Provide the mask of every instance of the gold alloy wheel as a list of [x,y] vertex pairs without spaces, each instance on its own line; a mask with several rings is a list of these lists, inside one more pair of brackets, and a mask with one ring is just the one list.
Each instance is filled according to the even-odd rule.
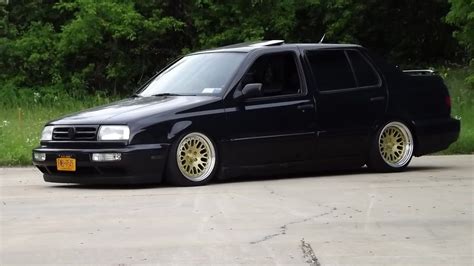
[[210,176],[214,168],[216,160],[216,156],[214,147],[210,139],[203,134],[194,132],[187,135],[181,140],[178,146],[176,159],[180,172],[188,179],[196,182],[201,181]]
[[388,124],[381,130],[379,138],[379,151],[382,158],[388,165],[395,168],[399,168],[405,166],[410,160],[412,156],[414,144],[412,135],[410,131],[403,123],[397,122],[392,122]]

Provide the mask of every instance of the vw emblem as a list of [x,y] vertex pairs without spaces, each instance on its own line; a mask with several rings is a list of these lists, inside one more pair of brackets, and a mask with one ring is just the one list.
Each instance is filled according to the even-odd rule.
[[68,135],[69,139],[73,139],[75,135],[75,128],[72,127],[68,129]]

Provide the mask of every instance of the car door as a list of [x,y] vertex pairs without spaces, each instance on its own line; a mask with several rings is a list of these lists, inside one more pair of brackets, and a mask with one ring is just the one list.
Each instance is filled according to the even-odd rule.
[[318,147],[318,155],[321,159],[340,158],[349,158],[366,156],[369,145],[369,136],[375,121],[381,117],[385,110],[386,94],[381,77],[370,63],[368,59],[356,49],[318,49],[305,52],[306,60],[311,70],[313,78],[312,83],[316,93]]
[[226,102],[227,131],[229,138],[225,146],[227,162],[232,165],[244,166],[261,165],[280,163],[303,161],[311,159],[315,151],[314,145],[315,137],[315,109],[313,97],[308,92],[305,81],[302,75],[302,67],[298,58],[299,54],[297,48],[284,51],[266,52],[259,51],[255,56],[235,90],[241,90],[247,83],[262,83],[262,95],[244,100],[236,100],[230,95]]

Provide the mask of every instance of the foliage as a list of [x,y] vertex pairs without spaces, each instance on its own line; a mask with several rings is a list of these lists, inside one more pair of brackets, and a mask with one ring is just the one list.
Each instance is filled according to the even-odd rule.
[[442,18],[448,13],[450,6],[447,0],[428,0],[424,1],[398,0],[379,1],[341,0],[324,1],[318,0],[240,0],[229,1],[211,0],[50,0],[12,0],[8,6],[0,6],[0,31],[0,91],[7,87],[36,91],[48,88],[73,95],[87,93],[103,92],[110,95],[130,93],[168,62],[186,52],[239,42],[266,39],[284,39],[289,42],[318,42],[325,33],[327,42],[352,42],[361,44],[401,65],[423,65],[443,64],[447,61],[463,62],[463,52],[452,35],[456,25],[460,27],[456,35],[462,43],[468,46],[472,45],[472,3],[469,7],[469,0],[452,0],[452,10],[447,19],[453,25],[445,24]]
[[[185,23],[165,12],[167,5],[166,1],[116,1],[112,0],[96,1],[92,0],[46,1],[37,0],[25,5],[19,1],[14,1],[7,8],[7,31],[4,37],[0,39],[0,56],[3,60],[0,66],[3,85],[10,84],[19,88],[35,88],[42,87],[65,88],[69,91],[86,90],[90,92],[103,91],[114,94],[121,91],[130,91],[170,59],[179,56],[184,46],[182,37],[178,37],[184,29]],[[28,16],[22,12],[32,13]],[[43,6],[43,2],[51,3]],[[30,8],[34,4],[37,9]]]
[[199,0],[196,5],[197,9],[190,10],[193,20],[193,24],[197,32],[198,42],[194,45],[197,47],[212,47],[247,41],[251,41],[265,39],[281,38],[285,39],[290,32],[294,27],[296,3],[290,0],[278,1],[280,0],[259,0],[245,1],[246,0],[227,1]]
[[389,0],[385,1],[367,0],[355,18],[356,22],[353,30],[356,41],[361,43],[375,52],[387,56],[400,65],[412,68],[421,67],[432,64],[446,64],[446,62],[463,59],[460,47],[452,35],[454,27],[443,22],[443,18],[449,10],[450,6],[446,0],[425,0],[421,1],[401,0]]
[[[92,96],[84,96],[80,99],[73,98],[68,95],[63,95],[54,91],[38,93],[30,95],[30,90],[23,90],[19,93],[16,91],[6,90],[15,95],[9,95],[11,104],[0,106],[0,166],[23,165],[31,165],[31,150],[39,145],[40,132],[47,121],[54,117],[58,117],[62,115],[109,102],[111,99],[105,98],[100,95]],[[18,103],[12,104],[11,99],[17,99]],[[1,97],[7,96],[4,93]]]
[[199,0],[197,9],[191,12],[198,35],[198,46],[210,47],[242,41],[247,41],[263,39],[283,39],[294,42],[318,42],[324,34],[328,42],[349,42],[358,43],[402,65],[408,65],[442,63],[448,59],[456,59],[460,50],[456,40],[452,38],[453,27],[444,23],[442,19],[449,10],[449,3],[443,0],[409,1],[390,0],[386,1],[372,0],[367,1],[349,0],[320,1],[316,0],[288,0],[282,1],[272,0],[246,1],[234,1],[224,2],[213,0]]
[[[459,30],[455,31],[454,35],[466,49],[467,53],[472,65],[474,65],[474,3],[472,0],[449,0],[452,6],[451,10],[446,17],[446,21],[459,27]],[[472,74],[465,80],[471,85],[471,88],[474,88],[474,73],[470,73]]]
[[461,130],[459,139],[446,150],[440,153],[445,154],[457,154],[461,153],[470,154],[474,153],[474,116],[472,115],[474,112],[474,91],[464,82],[467,76],[474,72],[474,66],[469,67],[452,69],[450,68],[444,68],[440,70],[440,73],[443,77],[447,86],[448,86],[452,101],[452,115],[460,119],[461,119]]

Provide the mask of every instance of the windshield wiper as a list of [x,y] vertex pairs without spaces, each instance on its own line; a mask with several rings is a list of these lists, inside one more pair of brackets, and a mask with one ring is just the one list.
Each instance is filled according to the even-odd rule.
[[157,97],[162,96],[194,96],[196,95],[188,94],[185,95],[185,94],[168,93],[159,93],[157,94],[156,94],[151,95]]
[[133,98],[144,97],[136,93],[135,93],[130,96]]

